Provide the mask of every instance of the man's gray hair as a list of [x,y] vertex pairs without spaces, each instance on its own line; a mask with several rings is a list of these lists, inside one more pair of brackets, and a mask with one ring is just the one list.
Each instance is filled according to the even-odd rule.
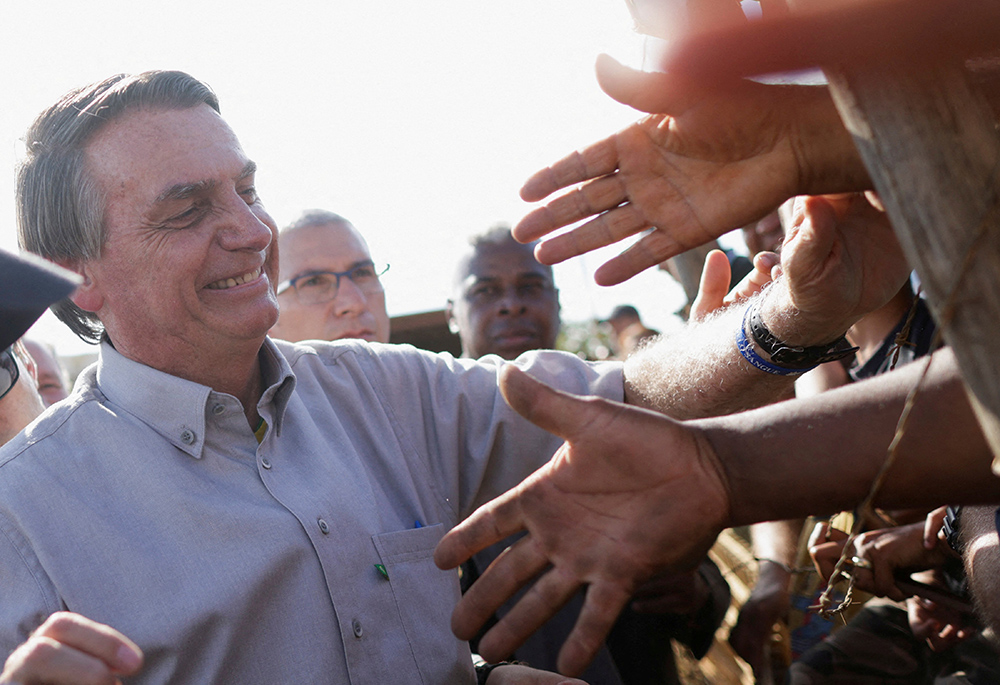
[[351,226],[351,222],[344,217],[334,212],[320,209],[313,209],[305,211],[297,218],[289,224],[281,229],[281,233],[289,232],[294,230],[332,224],[343,224]]
[[[104,198],[86,171],[85,150],[92,137],[105,126],[127,111],[137,109],[185,109],[205,104],[219,112],[218,99],[210,87],[185,73],[177,71],[150,71],[136,75],[120,74],[70,92],[36,118],[25,136],[26,155],[17,176],[17,214],[19,242],[22,248],[53,261],[83,261],[100,257],[106,238],[104,223]],[[96,315],[78,308],[68,298],[52,306],[53,313],[86,342],[99,342],[105,329]]]

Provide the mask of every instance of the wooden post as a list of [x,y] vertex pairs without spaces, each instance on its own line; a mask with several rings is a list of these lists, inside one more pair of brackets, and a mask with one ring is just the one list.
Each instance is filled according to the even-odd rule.
[[960,65],[882,64],[861,68],[825,69],[838,110],[853,137],[910,262],[917,270],[933,312],[940,323],[949,302],[954,309],[944,335],[954,350],[980,422],[994,455],[994,471],[1000,475],[1000,213],[1000,141],[996,120],[984,97],[970,84]]

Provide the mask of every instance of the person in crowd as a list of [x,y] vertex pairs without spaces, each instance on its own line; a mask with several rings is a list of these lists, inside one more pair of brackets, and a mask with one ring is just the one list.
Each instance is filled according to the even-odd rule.
[[[866,591],[893,601],[872,600],[838,632],[813,648],[791,667],[789,683],[855,682],[862,683],[960,682],[987,683],[1000,681],[995,645],[977,617],[968,596],[966,579],[963,572],[960,528],[953,516],[946,526],[946,507],[940,507],[913,523],[876,529],[859,535],[849,543],[845,576],[852,580],[855,592]],[[848,541],[845,533],[820,523],[811,537],[809,551],[823,577],[829,579]]]
[[270,331],[270,336],[293,342],[313,339],[330,341],[345,338],[363,339],[371,342],[389,343],[390,321],[386,310],[385,293],[379,277],[387,267],[376,265],[373,261],[366,241],[353,225],[340,215],[325,210],[309,210],[279,232],[279,282],[277,290],[279,309],[278,321]]
[[[746,603],[741,607],[740,616],[730,635],[730,641],[737,653],[747,661],[758,675],[765,673],[772,664],[772,628],[775,623],[787,623],[789,655],[794,660],[825,637],[837,624],[808,615],[804,608],[814,605],[820,589],[815,574],[807,574],[808,558],[806,543],[810,531],[803,532],[803,520],[763,522],[750,528],[754,554],[759,561],[759,579]],[[846,337],[857,349],[853,354],[840,361],[823,364],[796,380],[796,397],[805,397],[882,373],[910,362],[929,353],[936,329],[924,299],[915,299],[911,286],[907,281],[886,305],[867,315],[849,329]],[[861,208],[853,216],[862,226],[867,222],[887,222],[885,215],[871,206],[861,195],[844,198]],[[777,668],[787,668],[788,663],[774,663]],[[794,200],[782,206],[787,212]],[[795,605],[789,620],[794,595]]]
[[626,358],[642,344],[656,337],[659,332],[646,326],[642,321],[637,309],[631,305],[618,305],[613,309],[611,314],[606,321],[611,327],[614,334],[615,348],[615,353],[617,357],[622,359]]
[[446,314],[450,330],[460,337],[463,357],[477,359],[487,354],[495,354],[510,361],[528,350],[555,348],[560,326],[559,292],[555,285],[551,266],[539,264],[533,256],[533,245],[522,244],[513,239],[509,226],[498,225],[470,239],[468,250],[459,260],[453,281],[453,296],[447,301]]
[[[723,527],[849,508],[864,498],[882,463],[906,397],[918,378],[923,380],[892,470],[877,493],[876,506],[932,507],[945,502],[1000,501],[1000,484],[990,471],[990,453],[968,403],[953,354],[946,350],[930,355],[930,370],[924,377],[922,364],[819,396],[720,418],[682,423],[598,401],[586,401],[553,392],[513,368],[500,375],[506,399],[536,423],[568,439],[558,455],[523,484],[477,512],[441,541],[435,558],[446,569],[497,538],[527,527],[531,534],[485,572],[476,588],[462,599],[453,618],[457,634],[466,634],[528,577],[551,565],[540,581],[548,591],[524,597],[515,610],[519,621],[500,622],[480,643],[486,656],[510,650],[580,584],[588,584],[587,605],[561,654],[560,669],[570,674],[582,667],[635,587],[658,569],[690,566]],[[867,190],[872,183],[826,89],[728,81],[718,90],[692,87],[683,64],[661,73],[637,73],[601,57],[597,77],[612,98],[655,114],[536,173],[520,191],[524,200],[541,200],[560,188],[583,184],[530,213],[513,231],[518,240],[535,240],[560,227],[582,221],[578,227],[538,245],[538,260],[552,264],[645,231],[641,240],[597,270],[596,279],[601,284],[617,283],[680,252],[765,215],[789,196]],[[973,589],[997,568],[996,554],[982,554],[979,573],[969,573]],[[979,515],[974,528],[984,536],[981,552],[997,539],[987,515]],[[966,17],[996,11],[977,2],[959,22],[959,34],[978,30]],[[782,268],[794,264],[787,254],[797,228],[793,226],[783,247]],[[804,459],[822,465],[822,474],[807,473],[800,467]],[[990,594],[982,595],[992,603],[992,621],[1000,616]],[[948,49],[962,50],[961,41],[948,40]],[[863,290],[868,285],[860,279],[847,287]],[[748,329],[735,326],[737,337],[745,338]],[[946,446],[951,456],[947,463],[939,458]]]
[[[506,225],[498,225],[469,239],[469,250],[459,259],[454,278],[454,295],[446,304],[450,329],[460,337],[464,357],[492,354],[511,360],[530,350],[554,348],[560,325],[560,307],[551,267],[541,265],[533,258],[534,245],[517,243]],[[635,605],[646,612],[625,611],[595,660],[580,676],[587,682],[631,685],[675,682],[678,677],[669,640],[676,638],[688,645],[697,659],[705,655],[729,604],[729,588],[716,566],[706,558],[693,572],[665,574],[639,591]],[[569,633],[583,600],[581,593],[512,654],[512,658],[549,670],[555,669],[559,646]],[[508,546],[516,541],[516,537],[498,543],[481,552],[462,567],[463,591]],[[473,639],[474,651],[479,643]]]
[[39,393],[39,384],[35,382],[36,364],[19,339],[44,311],[46,307],[68,295],[76,285],[72,274],[29,257],[22,257],[0,250],[0,447],[12,439],[44,410],[43,400]]
[[[140,672],[132,682],[207,682],[290,681],[391,682],[416,677],[429,682],[471,682],[474,677],[468,644],[448,634],[448,616],[458,595],[458,575],[433,569],[432,552],[444,533],[481,504],[511,488],[554,453],[561,439],[520,419],[498,394],[501,359],[455,360],[406,347],[352,342],[296,344],[266,338],[277,319],[275,227],[254,186],[256,167],[219,113],[218,99],[206,85],[181,72],[149,72],[136,76],[118,75],[72,92],[40,115],[26,135],[27,156],[18,176],[19,236],[25,248],[80,273],[83,285],[53,309],[81,337],[100,344],[100,360],[78,380],[74,403],[59,403],[0,451],[0,520],[4,529],[0,566],[11,600],[0,603],[0,646],[10,655],[0,682],[77,682],[83,669],[96,679]],[[764,373],[732,345],[706,348],[686,342],[648,348],[625,363],[588,363],[561,352],[531,352],[517,364],[565,392],[592,395],[660,411],[673,411],[674,396],[662,387],[682,367],[701,392],[684,398],[684,410],[702,415],[749,407],[785,392],[791,379]],[[785,245],[784,279],[758,298],[759,311],[774,335],[807,346],[840,336],[856,319],[885,301],[899,287],[900,269],[887,268],[885,254],[855,260],[876,234],[819,240],[806,228],[797,250]],[[560,676],[505,664],[485,675],[494,683],[518,677],[561,683]],[[844,295],[842,284],[860,280],[869,287]],[[822,279],[809,276],[822,263]]]
[[34,361],[37,374],[37,383],[38,391],[47,407],[69,396],[67,389],[68,383],[66,372],[59,360],[54,348],[46,343],[30,338],[26,338],[22,341],[25,348]]

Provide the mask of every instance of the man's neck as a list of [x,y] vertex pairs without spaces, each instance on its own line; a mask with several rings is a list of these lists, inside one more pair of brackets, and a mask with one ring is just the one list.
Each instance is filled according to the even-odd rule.
[[259,341],[244,341],[237,345],[218,346],[219,350],[196,349],[177,341],[168,349],[158,349],[154,346],[129,346],[116,341],[112,343],[119,352],[128,358],[174,376],[209,387],[216,391],[234,396],[242,403],[245,415],[252,430],[256,429],[260,421],[257,405],[263,392],[263,383],[260,354],[263,343],[262,337]]

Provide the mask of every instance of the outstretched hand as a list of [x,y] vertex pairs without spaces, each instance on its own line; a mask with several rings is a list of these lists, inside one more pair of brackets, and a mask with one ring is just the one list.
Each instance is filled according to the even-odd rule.
[[[599,83],[612,98],[652,114],[612,136],[572,154],[530,177],[520,192],[525,201],[539,201],[561,189],[583,184],[528,214],[512,231],[517,239],[525,243],[582,220],[590,221],[536,247],[537,260],[550,265],[646,231],[642,238],[596,271],[595,280],[604,286],[619,283],[649,267],[766,215],[788,197],[807,192],[832,192],[865,187],[867,177],[825,88],[737,82],[723,92],[705,92],[676,74],[638,72],[625,67],[603,55],[597,65]],[[837,178],[818,178],[837,165]]]
[[582,398],[558,392],[509,365],[501,371],[501,389],[507,402],[529,421],[567,440],[549,462],[514,489],[483,506],[443,538],[434,555],[440,568],[454,568],[477,551],[525,528],[529,534],[503,553],[462,597],[453,615],[452,628],[457,636],[467,640],[506,599],[541,572],[531,590],[480,641],[480,654],[492,661],[507,656],[566,602],[583,584],[588,586],[584,608],[558,659],[559,671],[571,675],[581,672],[594,656],[621,610],[640,584],[661,569],[691,569],[699,562],[727,521],[728,499],[721,470],[707,441],[696,431],[656,413],[596,398]]

